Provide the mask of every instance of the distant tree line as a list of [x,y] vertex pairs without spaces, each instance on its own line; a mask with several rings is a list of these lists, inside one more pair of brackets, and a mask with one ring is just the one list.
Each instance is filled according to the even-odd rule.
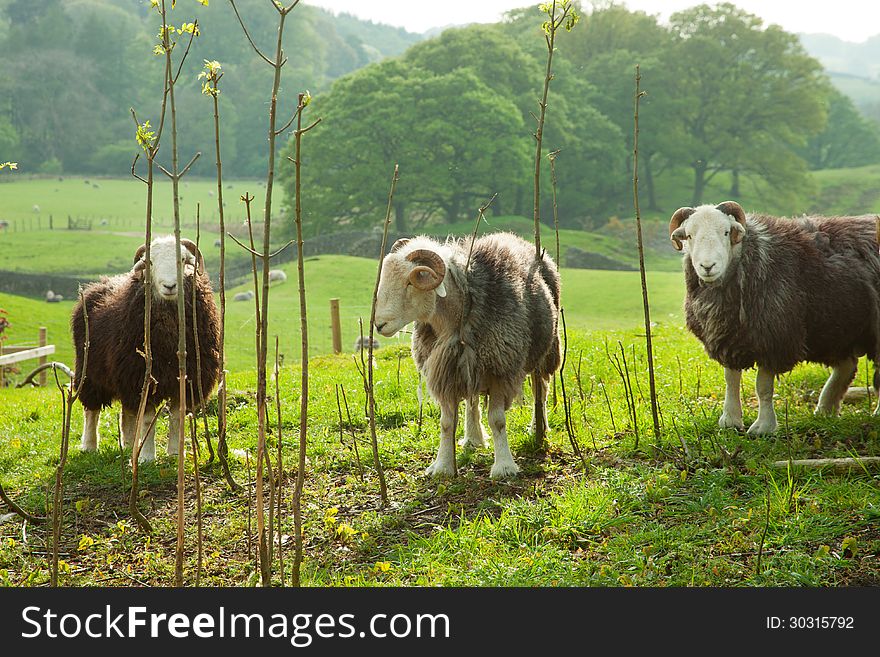
[[[91,0],[80,2],[53,0],[0,0],[0,142],[0,157],[19,162],[21,173],[82,173],[126,176],[137,148],[129,107],[158,109],[161,87],[163,57],[149,57],[157,38],[148,0]],[[193,1],[187,15],[197,17],[203,37],[195,41],[176,93],[180,120],[188,129],[181,134],[180,152],[209,151],[213,141],[212,113],[196,79],[204,59],[221,61],[223,69],[224,172],[233,177],[264,177],[265,128],[268,112],[263,90],[271,83],[271,73],[253,53],[227,1],[215,0],[206,8]],[[294,111],[298,91],[310,89],[313,93],[328,88],[332,80],[372,62],[402,52],[421,37],[401,29],[360,21],[348,15],[336,16],[314,7],[302,6],[285,37],[285,50],[303,54],[291,58],[285,69],[285,85],[278,102],[287,115]],[[236,3],[248,22],[252,37],[265,50],[273,49],[277,30],[273,12],[265,12],[265,0],[240,0]],[[207,157],[197,164],[194,174],[213,175],[213,161]]]
[[[691,192],[680,203],[704,203],[706,186],[723,173],[735,198],[743,181],[763,185],[771,202],[783,207],[809,184],[809,169],[854,166],[880,161],[878,127],[860,115],[848,98],[833,90],[819,63],[805,52],[797,37],[729,4],[702,5],[674,14],[665,26],[652,16],[613,5],[587,13],[578,29],[560,36],[545,144],[548,152],[559,149],[560,219],[570,227],[591,227],[632,208],[633,65],[640,63],[643,86],[649,90],[640,113],[640,176],[647,210],[661,211],[656,182],[667,175],[688,176]],[[510,12],[503,23],[446,30],[437,38],[414,45],[401,57],[374,64],[342,78],[315,99],[315,112],[325,119],[304,153],[304,192],[313,229],[375,224],[387,201],[384,181],[396,162],[402,167],[394,212],[397,231],[416,230],[427,222],[453,222],[472,217],[484,200],[498,191],[493,213],[530,215],[529,170],[533,147],[532,135],[545,50],[535,7]],[[545,177],[545,217],[550,218],[549,175]]]

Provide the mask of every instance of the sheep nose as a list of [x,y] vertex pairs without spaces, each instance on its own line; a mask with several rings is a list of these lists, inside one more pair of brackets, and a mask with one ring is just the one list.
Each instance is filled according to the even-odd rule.
[[701,264],[701,266],[704,270],[706,274],[709,274],[715,266],[715,263],[712,263],[708,264]]
[[383,328],[383,327],[387,325],[387,322],[384,322],[380,324],[378,323],[375,324],[377,330],[381,332]]
[[165,292],[170,294],[171,293],[175,291],[177,286],[176,283],[171,284],[163,283],[163,287]]

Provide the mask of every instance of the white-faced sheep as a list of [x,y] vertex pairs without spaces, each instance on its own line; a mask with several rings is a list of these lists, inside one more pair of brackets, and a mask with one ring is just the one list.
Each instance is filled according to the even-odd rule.
[[[742,370],[757,365],[756,391],[759,403],[758,417],[747,431],[751,434],[768,434],[778,429],[773,402],[774,378],[806,360],[832,366],[832,372],[820,394],[815,414],[832,416],[839,412],[841,400],[856,372],[858,357],[865,354],[876,363],[880,350],[880,262],[876,217],[806,217],[786,219],[746,214],[738,203],[730,201],[715,205],[677,209],[670,222],[670,237],[677,251],[684,249],[684,267],[687,293],[685,304],[687,326],[703,344],[709,356],[724,366],[726,391],[720,426],[743,428],[740,388]],[[876,368],[874,384],[878,383]]]
[[[136,420],[145,370],[144,354],[144,284],[152,284],[151,322],[152,374],[154,382],[148,402],[141,433],[144,438],[139,460],[150,461],[155,459],[154,429],[147,432],[160,402],[169,399],[170,425],[167,452],[177,454],[177,428],[179,404],[178,371],[177,260],[184,262],[184,302],[186,318],[187,381],[192,383],[192,396],[188,388],[185,403],[188,411],[203,402],[198,396],[192,294],[195,286],[202,390],[206,398],[213,390],[220,376],[219,341],[220,322],[201,254],[191,240],[182,240],[179,252],[173,236],[156,237],[151,243],[151,282],[144,282],[145,245],[138,249],[130,272],[91,283],[82,290],[88,314],[89,344],[87,367],[80,397],[84,410],[82,449],[89,451],[97,449],[99,415],[102,408],[119,399],[122,406],[122,432],[126,446],[132,446],[136,431]],[[71,324],[76,351],[75,381],[80,382],[85,352],[85,324],[80,300],[73,309]]]
[[282,270],[275,269],[277,270],[269,270],[269,282],[276,282],[281,283],[286,282],[287,278],[286,273]]
[[237,293],[233,296],[233,301],[237,302],[253,300],[254,296],[254,292],[250,290]]
[[560,291],[559,276],[554,262],[546,255],[538,262],[534,246],[511,234],[492,234],[476,240],[468,263],[471,240],[441,244],[426,237],[398,240],[383,261],[376,309],[375,326],[387,338],[414,320],[412,355],[441,411],[441,437],[437,458],[426,472],[437,477],[455,474],[455,433],[460,401],[466,401],[465,445],[484,446],[486,433],[481,424],[479,396],[488,393],[488,418],[493,433],[495,458],[490,474],[494,478],[514,476],[518,471],[508,445],[505,412],[520,394],[525,377],[531,373],[535,395],[544,408],[545,428],[548,379],[560,366],[560,347],[557,333]]

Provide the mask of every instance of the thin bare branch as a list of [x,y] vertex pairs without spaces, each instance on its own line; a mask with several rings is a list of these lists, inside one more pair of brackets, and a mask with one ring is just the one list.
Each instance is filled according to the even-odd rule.
[[276,67],[276,63],[269,59],[256,45],[250,35],[241,17],[234,1],[235,0],[229,0],[229,1],[240,24],[245,34],[248,41],[259,57],[272,67]]

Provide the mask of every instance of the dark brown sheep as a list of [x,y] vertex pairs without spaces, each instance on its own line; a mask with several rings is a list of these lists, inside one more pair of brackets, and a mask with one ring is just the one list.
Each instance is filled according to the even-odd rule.
[[[132,446],[136,430],[136,418],[145,371],[144,347],[144,313],[143,246],[135,256],[135,265],[131,272],[93,282],[83,289],[83,298],[88,312],[89,332],[88,363],[80,398],[86,413],[81,447],[85,450],[96,450],[98,441],[97,429],[100,410],[118,399],[122,404],[123,436],[127,446]],[[155,238],[151,244],[151,265],[152,293],[151,316],[152,377],[156,381],[148,401],[142,436],[150,424],[160,401],[169,400],[172,422],[171,435],[176,435],[176,423],[179,400],[177,347],[178,333],[175,242],[173,236]],[[195,285],[202,390],[206,397],[213,391],[220,377],[220,318],[214,302],[210,281],[204,270],[202,256],[190,240],[181,240],[180,258],[185,262],[184,292],[186,319],[187,378],[197,399],[191,397],[187,383],[186,408],[191,410],[205,401],[198,397],[196,371],[196,349],[193,327],[192,286]],[[73,309],[71,325],[76,352],[75,381],[82,377],[85,337],[85,324],[80,300]],[[144,437],[141,459],[147,462],[155,458],[153,430]],[[168,453],[177,453],[177,438],[168,442]]]
[[831,366],[833,370],[819,397],[816,414],[833,415],[839,412],[841,400],[856,372],[858,358],[865,354],[876,363],[880,350],[880,257],[877,238],[877,217],[804,217],[788,219],[746,214],[737,203],[728,201],[719,205],[679,209],[670,221],[670,236],[677,250],[685,249],[684,266],[687,293],[685,305],[687,326],[702,342],[709,356],[724,366],[726,385],[724,408],[719,423],[722,427],[743,428],[740,388],[741,370],[757,365],[758,419],[749,427],[749,434],[764,434],[776,431],[777,421],[772,401],[774,378],[806,360]]

